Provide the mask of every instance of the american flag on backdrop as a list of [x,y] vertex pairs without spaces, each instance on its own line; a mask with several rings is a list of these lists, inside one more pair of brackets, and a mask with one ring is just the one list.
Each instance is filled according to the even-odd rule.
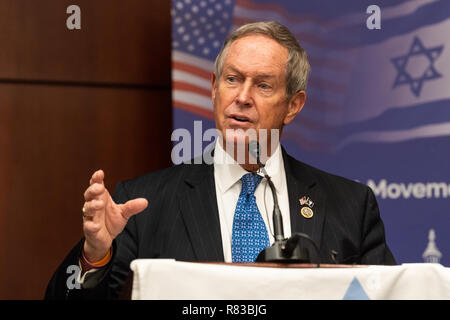
[[171,9],[172,23],[172,95],[174,107],[178,108],[212,119],[211,88],[211,78],[215,57],[219,51],[226,36],[231,29],[233,14],[234,2],[230,0],[220,1],[214,1],[204,0],[200,1],[190,0],[173,0]]
[[[312,111],[306,108],[301,117],[296,120],[295,127],[303,134],[286,132],[286,136],[298,141],[303,147],[317,146],[326,129],[323,113],[338,109],[337,101],[342,98],[342,93],[345,89],[344,73],[348,74],[350,58],[338,53],[334,54],[333,49],[339,45],[330,38],[326,36],[327,30],[331,25],[330,21],[316,15],[300,14],[294,14],[282,6],[274,3],[259,2],[248,0],[202,0],[198,1],[190,0],[173,0],[171,12],[172,18],[172,64],[173,106],[209,119],[213,118],[211,98],[211,73],[213,69],[214,61],[228,33],[243,24],[256,21],[269,20],[275,20],[287,26],[293,32],[300,42],[310,55],[310,61],[314,69],[308,83],[308,104],[316,106]],[[339,74],[339,81],[334,81],[328,76],[330,73]],[[316,141],[310,141],[313,136]]]
[[[445,36],[449,32],[448,19],[450,11],[449,1],[429,0],[393,1],[383,9],[382,32],[369,32],[366,27],[367,14],[358,1],[344,1],[340,7],[348,6],[348,11],[342,10],[339,15],[331,14],[337,7],[335,2],[318,10],[310,10],[312,2],[292,1],[287,5],[288,1],[246,0],[172,0],[172,59],[173,107],[209,119],[213,119],[211,96],[211,74],[216,56],[229,32],[243,24],[256,21],[275,20],[288,27],[307,51],[312,68],[307,90],[307,102],[301,113],[283,132],[283,138],[292,140],[306,150],[333,152],[355,142],[393,142],[439,135],[450,135],[446,122],[448,110],[444,117],[430,117],[423,123],[423,109],[418,106],[450,98],[450,91],[441,88],[450,86],[445,76],[437,77],[450,68],[444,61],[450,61],[445,45],[449,41]],[[431,59],[427,62],[433,66],[424,64],[422,72],[412,60],[421,54]],[[386,117],[393,113],[401,122],[386,128]],[[405,117],[409,119],[412,111],[413,117],[409,124],[404,122]],[[435,48],[428,55],[424,52],[428,48]]]

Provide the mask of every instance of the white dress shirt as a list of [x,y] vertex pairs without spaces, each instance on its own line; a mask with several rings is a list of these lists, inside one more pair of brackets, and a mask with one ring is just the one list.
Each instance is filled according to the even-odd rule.
[[[214,175],[222,242],[225,262],[232,262],[231,244],[234,213],[241,189],[241,177],[249,172],[239,165],[223,148],[219,141],[215,144],[214,157]],[[276,149],[266,163],[265,168],[273,183],[276,189],[279,205],[282,215],[285,237],[289,237],[291,233],[289,204],[285,170],[280,144],[279,143]],[[268,231],[270,244],[274,243],[273,228],[273,200],[271,191],[266,179],[264,177],[255,191],[256,202],[265,224]]]

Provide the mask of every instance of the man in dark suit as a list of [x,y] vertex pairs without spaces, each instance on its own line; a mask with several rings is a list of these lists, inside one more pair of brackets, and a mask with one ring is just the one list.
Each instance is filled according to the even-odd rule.
[[[309,235],[318,247],[321,263],[396,264],[385,241],[384,228],[373,192],[366,186],[319,170],[293,159],[282,148],[276,135],[269,133],[266,139],[260,134],[261,130],[275,129],[281,132],[283,127],[294,119],[304,106],[306,98],[305,92],[309,66],[305,52],[286,28],[274,21],[244,25],[229,36],[217,58],[212,79],[212,95],[216,128],[220,134],[215,147],[213,164],[183,164],[119,183],[112,198],[104,185],[104,173],[100,170],[94,173],[84,196],[86,201],[83,208],[83,230],[85,236],[66,258],[52,278],[46,292],[46,298],[118,298],[128,274],[130,261],[139,258],[172,258],[185,261],[203,261],[252,262],[260,251],[274,241],[269,213],[274,202],[263,193],[267,182],[255,173],[259,167],[250,160],[247,150],[241,162],[236,146],[248,144],[247,132],[254,130],[267,156],[263,160],[276,188],[287,236],[298,231]],[[80,277],[81,289],[70,289],[67,270],[72,265],[79,265],[82,270]],[[302,209],[306,204],[311,210],[306,214]],[[233,144],[233,152],[226,147]]]

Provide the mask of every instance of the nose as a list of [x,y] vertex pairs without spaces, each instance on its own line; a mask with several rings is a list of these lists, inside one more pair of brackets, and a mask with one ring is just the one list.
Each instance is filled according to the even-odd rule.
[[251,82],[247,80],[240,87],[240,89],[236,97],[236,104],[243,106],[251,106],[252,104],[251,88],[252,88]]

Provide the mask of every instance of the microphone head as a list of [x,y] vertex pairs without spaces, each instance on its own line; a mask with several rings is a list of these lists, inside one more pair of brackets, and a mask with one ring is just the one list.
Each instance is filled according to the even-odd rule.
[[259,159],[260,155],[260,147],[258,141],[254,140],[253,140],[249,142],[248,147],[249,152],[255,159]]
[[248,147],[248,148],[250,155],[256,159],[258,164],[260,163],[260,148],[259,144],[257,140],[253,140],[249,142]]

